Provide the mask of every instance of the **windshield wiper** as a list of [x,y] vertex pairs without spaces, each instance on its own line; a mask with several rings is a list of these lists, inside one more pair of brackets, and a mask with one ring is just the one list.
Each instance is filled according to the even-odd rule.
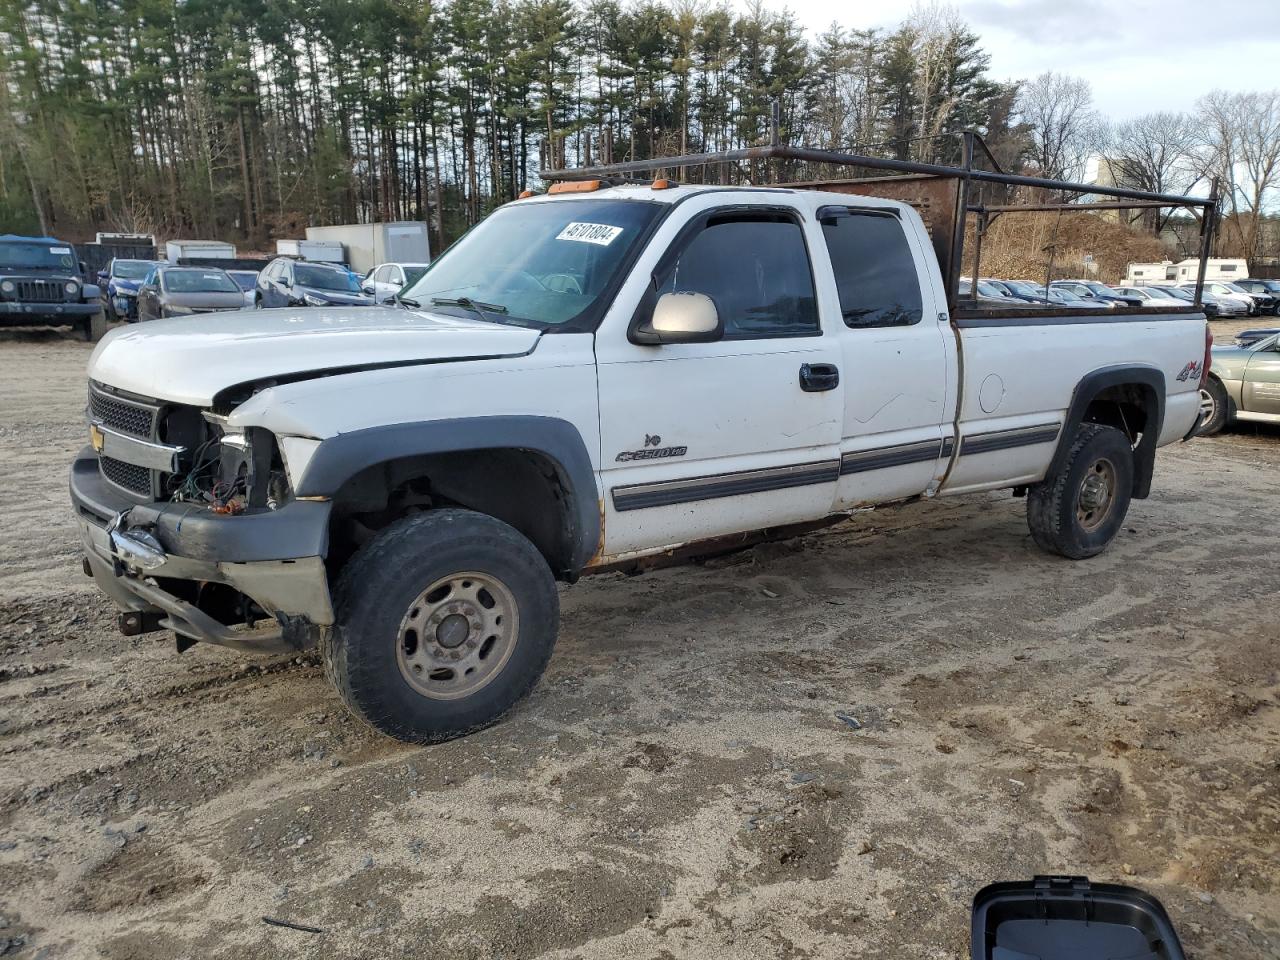
[[495,321],[488,315],[491,313],[508,314],[508,308],[500,304],[493,304],[474,300],[468,297],[451,298],[433,297],[431,303],[438,306],[459,306],[471,310],[485,322],[505,322],[500,320]]

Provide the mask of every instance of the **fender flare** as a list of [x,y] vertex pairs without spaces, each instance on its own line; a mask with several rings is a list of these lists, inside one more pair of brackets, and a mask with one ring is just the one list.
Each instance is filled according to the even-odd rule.
[[342,433],[321,442],[307,466],[294,493],[296,497],[333,497],[355,474],[374,466],[414,456],[498,449],[523,450],[541,454],[554,464],[569,505],[569,533],[572,549],[569,573],[577,574],[598,551],[602,535],[599,490],[588,449],[577,427],[565,420],[549,417],[522,415],[501,415],[391,424]]
[[1163,371],[1153,366],[1140,364],[1123,364],[1096,369],[1082,377],[1075,387],[1059,442],[1047,474],[1052,475],[1061,469],[1075,433],[1090,403],[1102,392],[1110,387],[1131,385],[1142,387],[1147,391],[1151,407],[1140,441],[1134,449],[1134,475],[1132,495],[1135,499],[1145,499],[1149,494],[1154,470],[1155,454],[1163,425],[1166,397],[1166,380]]

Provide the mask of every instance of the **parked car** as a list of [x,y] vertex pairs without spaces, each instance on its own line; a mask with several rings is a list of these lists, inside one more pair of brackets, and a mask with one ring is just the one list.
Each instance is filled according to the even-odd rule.
[[226,271],[244,294],[244,305],[251,308],[254,304],[255,293],[259,272],[255,270],[234,269]]
[[[1247,316],[1247,306],[1236,299],[1224,299],[1205,290],[1201,291],[1201,304],[1208,318],[1213,319]],[[1170,296],[1180,299],[1186,304],[1194,304],[1195,294],[1194,287],[1183,287],[1168,285],[1159,285],[1152,287]]]
[[1257,300],[1261,313],[1275,315],[1280,314],[1280,281],[1248,278],[1232,282],[1237,286]]
[[259,275],[255,295],[255,306],[262,308],[297,306],[367,306],[373,303],[372,298],[361,291],[359,281],[345,266],[296,260],[288,257],[275,258]]
[[138,319],[143,321],[196,314],[242,309],[244,305],[243,293],[224,270],[205,267],[189,267],[161,265],[153,268],[137,293]]
[[1113,288],[1121,296],[1140,299],[1142,308],[1162,309],[1175,308],[1181,309],[1187,307],[1187,302],[1181,298],[1169,295],[1156,286],[1122,286]]
[[396,295],[409,284],[415,283],[426,271],[429,265],[425,263],[385,263],[376,267],[362,280],[361,290],[372,297],[376,303],[385,303],[393,301]]
[[958,292],[961,297],[972,298],[981,306],[989,308],[1004,309],[1019,306],[1024,306],[1028,305],[1019,299],[1011,296],[1000,287],[985,279],[979,279],[976,286],[976,297],[974,292],[975,288],[972,279],[963,276],[958,282]]
[[109,319],[119,321],[132,321],[138,319],[137,300],[138,290],[153,268],[157,267],[157,261],[135,259],[113,258],[104,270],[97,274],[104,308]]
[[1260,340],[1280,334],[1280,328],[1254,328],[1238,332],[1235,336],[1235,342],[1237,346],[1247,346]]
[[1108,306],[1115,307],[1127,306],[1136,307],[1142,306],[1143,302],[1141,298],[1127,296],[1119,294],[1113,289],[1099,282],[1091,280],[1068,279],[1051,282],[1050,288],[1065,290],[1085,300],[1100,300],[1106,302]]
[[1098,298],[1090,299],[1083,298],[1065,289],[1058,288],[1045,290],[1044,294],[1052,304],[1070,309],[1088,309],[1092,310],[1105,309],[1114,309],[1119,301],[1105,301]]
[[1200,390],[1202,409],[1200,434],[1213,435],[1234,420],[1280,423],[1280,330],[1256,331],[1265,334],[1248,342],[1213,346],[1210,372]]
[[101,338],[108,328],[98,285],[85,282],[85,267],[78,259],[72,245],[51,237],[0,235],[0,326],[27,326],[34,325],[71,326],[80,330],[86,340],[95,341]]
[[[338,693],[356,715],[387,734],[418,743],[447,739],[495,722],[529,692],[550,660],[558,629],[558,579],[568,580],[647,557],[688,557],[774,529],[833,520],[865,505],[999,489],[1025,493],[1032,539],[1045,550],[1077,560],[1102,552],[1122,528],[1131,498],[1149,495],[1158,447],[1191,435],[1200,413],[1199,379],[1208,359],[1207,322],[1192,311],[1153,325],[1140,315],[1080,326],[1073,315],[1011,301],[998,322],[947,307],[944,281],[924,222],[909,203],[864,196],[786,189],[669,186],[593,186],[512,201],[469,230],[400,298],[407,308],[245,311],[214,327],[178,321],[108,341],[89,362],[93,444],[76,456],[70,485],[75,517],[93,577],[125,609],[132,632],[170,628],[191,641],[292,652],[318,643]],[[148,443],[117,439],[130,428]],[[128,422],[113,403],[128,396]]]
[[[1257,316],[1259,312],[1257,301],[1248,293],[1228,282],[1222,281],[1205,281],[1203,291],[1217,298],[1221,301],[1235,303],[1238,309],[1242,309],[1247,316]],[[1191,291],[1194,296],[1195,283],[1190,281],[1177,285],[1182,289]],[[1220,306],[1220,316],[1227,316]]]

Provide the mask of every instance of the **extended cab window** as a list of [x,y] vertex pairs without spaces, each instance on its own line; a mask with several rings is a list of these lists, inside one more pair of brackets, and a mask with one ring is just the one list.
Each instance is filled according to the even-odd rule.
[[703,293],[713,300],[723,320],[726,340],[815,335],[820,334],[814,286],[807,250],[799,225],[786,216],[731,215],[714,218],[686,244],[675,260],[656,293],[689,292]]
[[870,211],[848,210],[847,215],[823,216],[823,231],[835,276],[842,315],[846,325],[853,328],[913,325],[920,321],[923,313],[919,278],[912,253],[900,221],[894,215]]

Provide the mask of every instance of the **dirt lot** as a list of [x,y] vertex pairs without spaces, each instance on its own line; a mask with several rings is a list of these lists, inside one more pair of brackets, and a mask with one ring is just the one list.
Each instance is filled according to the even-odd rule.
[[[171,638],[119,636],[106,603],[82,576],[65,494],[66,463],[82,442],[84,345],[57,334],[0,335],[0,955],[48,958],[278,958],[445,956],[458,958],[967,957],[969,899],[984,883],[1054,871],[1141,885],[1164,899],[1192,955],[1246,960],[1280,955],[1280,545],[1277,490],[1280,432],[1249,427],[1161,452],[1153,498],[1135,504],[1122,537],[1105,556],[1081,564],[1050,558],[1031,545],[1021,503],[1004,494],[865,513],[829,531],[694,567],[586,582],[565,591],[562,639],[543,684],[508,723],[461,741],[425,749],[387,742],[346,717],[313,658],[256,660],[210,647],[175,655]],[[264,925],[264,915],[320,928],[319,934]]]

